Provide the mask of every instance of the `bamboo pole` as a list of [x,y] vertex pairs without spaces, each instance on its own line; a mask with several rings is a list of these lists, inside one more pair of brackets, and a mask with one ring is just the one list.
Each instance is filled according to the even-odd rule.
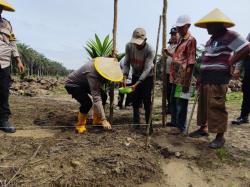
[[[118,14],[118,0],[114,0],[114,12],[113,29],[113,46],[112,55],[115,59],[116,57],[116,49],[117,37],[116,39],[117,31]],[[110,93],[110,114],[109,119],[111,124],[113,124],[113,119],[114,103],[114,83],[111,84]]]
[[167,87],[166,70],[166,59],[167,57],[163,50],[163,49],[167,47],[167,39],[166,35],[167,31],[167,12],[168,2],[167,0],[163,0],[163,13],[162,18],[163,18],[162,22],[163,22],[162,46],[162,79],[163,83],[162,98],[162,125],[165,126],[166,122],[166,105]]
[[153,73],[154,71],[153,81],[153,85],[152,94],[151,105],[150,110],[149,123],[147,126],[147,130],[146,143],[146,147],[150,146],[149,145],[149,141],[150,129],[152,132],[153,128],[153,124],[151,123],[153,123],[152,118],[154,102],[155,88],[156,77],[157,61],[157,56],[159,45],[160,34],[161,28],[162,16],[160,16],[159,21],[159,23],[157,37],[156,49],[155,53],[154,64]]

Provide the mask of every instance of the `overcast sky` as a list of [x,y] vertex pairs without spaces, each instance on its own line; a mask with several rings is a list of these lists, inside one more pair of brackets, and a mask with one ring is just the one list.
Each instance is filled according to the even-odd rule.
[[[76,69],[86,62],[88,57],[83,47],[89,39],[93,38],[95,33],[103,37],[110,33],[112,37],[113,14],[113,0],[92,0],[90,1],[84,0],[8,0],[16,9],[15,13],[4,12],[3,16],[11,21],[17,38],[21,42],[27,44],[49,58],[63,63],[67,68]],[[248,0],[189,0],[169,0],[168,13],[168,31],[172,25],[174,25],[176,20],[179,15],[188,14],[191,18],[193,22],[197,21],[215,8],[219,8],[237,24],[233,29],[246,37],[250,29],[249,23],[250,13],[250,1]],[[149,43],[154,47],[155,45],[159,17],[162,11],[163,0],[118,0],[119,4],[118,23],[118,48],[119,52],[124,52],[125,45],[130,40],[133,30],[137,27],[144,27],[147,31]],[[205,43],[209,37],[206,31],[192,26],[191,31],[196,38],[199,45]]]

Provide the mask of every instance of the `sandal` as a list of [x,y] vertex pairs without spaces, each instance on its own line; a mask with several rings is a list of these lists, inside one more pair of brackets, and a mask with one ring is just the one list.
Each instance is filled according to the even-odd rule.
[[199,129],[189,134],[189,137],[195,138],[204,137],[210,136],[209,135],[209,133],[201,129]]
[[220,141],[216,139],[212,141],[209,145],[210,148],[214,149],[218,149],[223,147],[225,143],[225,138],[222,138]]

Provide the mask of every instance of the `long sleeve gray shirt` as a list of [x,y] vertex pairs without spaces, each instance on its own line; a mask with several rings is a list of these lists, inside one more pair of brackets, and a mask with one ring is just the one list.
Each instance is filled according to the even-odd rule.
[[128,43],[126,46],[126,51],[124,65],[123,74],[127,77],[129,73],[130,69],[131,66],[132,68],[133,75],[139,77],[139,82],[141,82],[150,76],[153,76],[153,72],[152,70],[154,66],[153,62],[154,58],[154,53],[150,45],[148,44],[142,49],[141,50],[137,49],[135,45],[131,43]]
[[101,93],[101,88],[102,84],[101,77],[95,69],[93,61],[90,61],[90,62],[86,64],[79,69],[73,72],[69,75],[67,80],[65,86],[70,87],[83,87],[88,86],[90,89],[90,93],[93,99],[93,106],[97,114],[97,116],[103,120],[105,120],[106,119],[104,109],[102,104]]

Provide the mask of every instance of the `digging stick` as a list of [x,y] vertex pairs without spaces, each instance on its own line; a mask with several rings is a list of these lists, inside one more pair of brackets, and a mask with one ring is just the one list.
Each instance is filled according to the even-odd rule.
[[166,92],[167,88],[166,75],[166,54],[165,54],[163,49],[166,48],[167,44],[167,39],[166,35],[167,29],[167,23],[166,25],[167,19],[167,12],[168,2],[167,0],[163,0],[164,4],[163,5],[163,21],[162,19],[163,24],[162,45],[162,78],[163,82],[162,99],[162,125],[165,126],[166,122],[166,98],[167,94]]
[[[113,47],[112,54],[113,58],[116,58],[116,41],[117,29],[118,7],[118,0],[114,0],[114,13],[113,30]],[[114,104],[114,83],[111,83],[110,92],[110,114],[109,119],[111,124],[113,124],[113,114],[114,108],[113,110]]]
[[147,130],[146,143],[146,147],[148,147],[149,143],[150,128],[151,130],[153,129],[152,122],[153,122],[152,119],[153,110],[154,102],[155,87],[156,77],[157,61],[157,55],[159,46],[159,42],[160,36],[161,26],[162,16],[160,16],[159,21],[158,31],[157,36],[157,41],[155,55],[154,61],[153,76],[153,87],[152,92],[151,105],[150,109],[149,122],[147,126]]

